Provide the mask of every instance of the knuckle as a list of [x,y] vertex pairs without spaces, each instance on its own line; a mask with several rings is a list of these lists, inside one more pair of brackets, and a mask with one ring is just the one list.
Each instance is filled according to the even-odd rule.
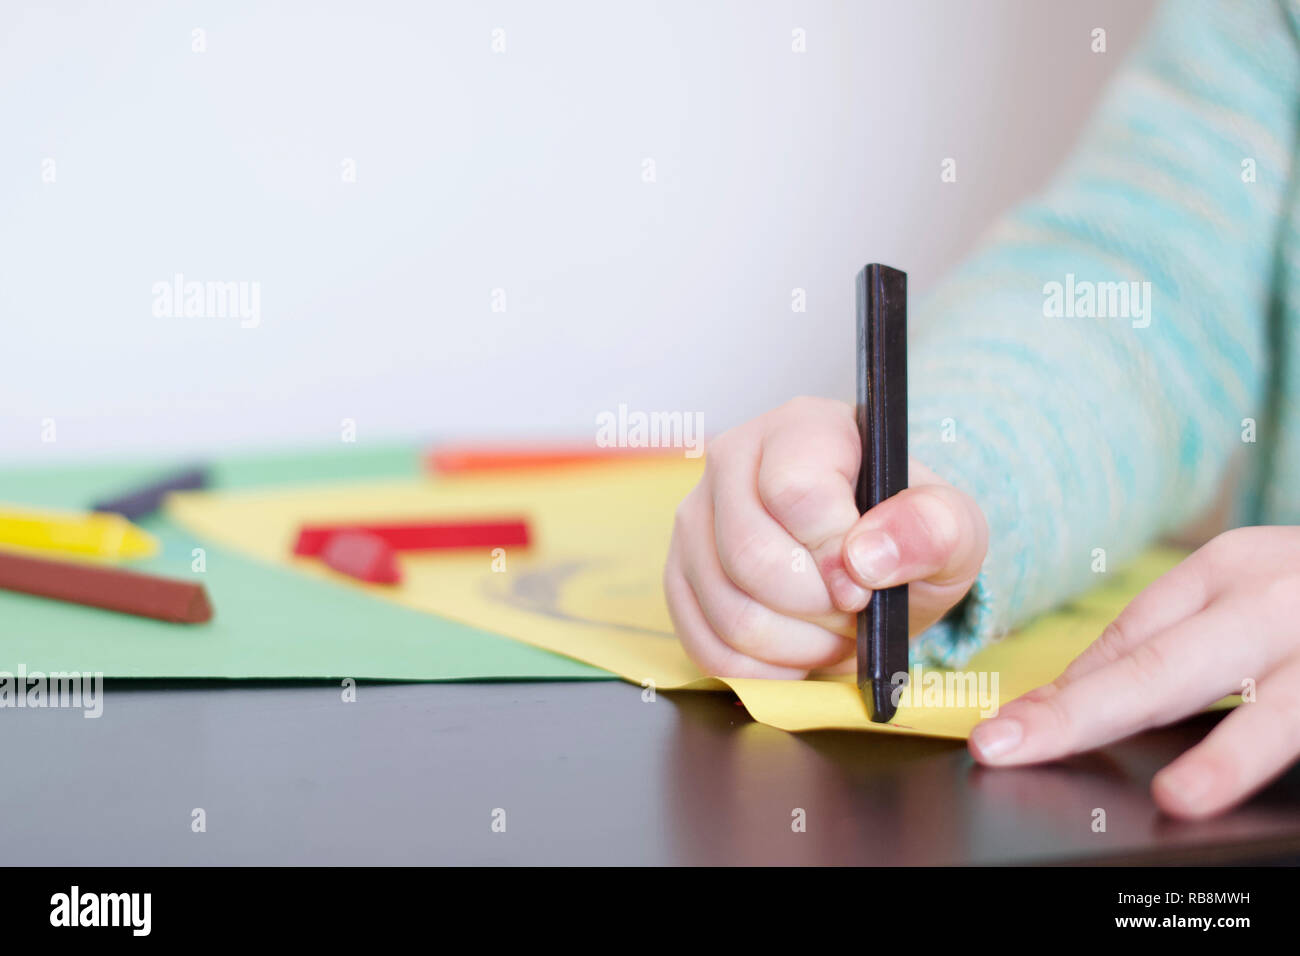
[[1093,642],[1092,653],[1104,664],[1112,664],[1124,654],[1127,644],[1124,628],[1121,619],[1117,618],[1108,624],[1097,639]]
[[1157,680],[1165,673],[1167,664],[1167,654],[1157,640],[1148,640],[1132,648],[1125,658],[1132,673],[1139,687],[1144,687]]
[[958,509],[948,490],[935,488],[927,490],[917,495],[913,503],[913,510],[931,548],[943,555],[951,554],[961,544],[962,532]]
[[764,505],[778,521],[800,512],[806,506],[815,504],[825,484],[824,479],[812,469],[784,467],[772,470],[762,471],[759,478],[759,496]]
[[753,599],[745,597],[727,622],[720,635],[730,646],[751,654],[762,647],[766,636],[766,610]]
[[739,428],[733,428],[720,433],[709,441],[706,446],[706,469],[710,461],[727,458],[734,450],[740,435]]
[[719,556],[728,575],[736,585],[747,592],[756,590],[755,584],[762,581],[772,566],[772,544],[762,530],[755,530],[746,535],[735,545],[721,548]]

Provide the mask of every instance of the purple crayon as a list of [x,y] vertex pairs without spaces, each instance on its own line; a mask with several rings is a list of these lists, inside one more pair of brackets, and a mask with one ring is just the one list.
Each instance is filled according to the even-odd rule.
[[93,511],[118,513],[129,520],[134,520],[150,515],[158,510],[165,495],[171,492],[201,489],[208,485],[208,470],[202,466],[192,466],[155,482],[136,488],[116,497],[99,501],[92,505]]

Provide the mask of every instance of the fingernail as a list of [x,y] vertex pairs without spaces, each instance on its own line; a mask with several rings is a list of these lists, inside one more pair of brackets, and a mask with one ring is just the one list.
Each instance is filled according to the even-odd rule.
[[845,611],[857,611],[866,606],[871,593],[855,583],[843,569],[836,568],[829,573],[827,583],[833,600],[838,608]]
[[1194,765],[1190,765],[1164,770],[1157,774],[1153,782],[1160,788],[1166,791],[1180,803],[1190,808],[1200,803],[1202,799],[1208,792],[1212,784],[1212,776],[1201,768]]
[[974,729],[971,739],[981,757],[991,759],[1006,755],[1016,748],[1023,739],[1023,728],[1018,721],[1002,717],[983,722]]
[[847,558],[860,579],[870,586],[881,587],[889,585],[891,576],[897,572],[900,564],[900,555],[898,547],[892,538],[884,531],[872,530],[863,532],[850,541],[847,548]]

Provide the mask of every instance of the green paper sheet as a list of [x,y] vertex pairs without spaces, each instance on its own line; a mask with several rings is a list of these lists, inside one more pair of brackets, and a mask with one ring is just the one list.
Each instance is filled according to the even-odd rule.
[[[205,583],[216,612],[212,623],[194,626],[175,625],[0,590],[0,671],[76,671],[135,678],[339,678],[411,680],[614,679],[608,672],[474,627],[372,598],[364,593],[250,559],[205,542]],[[310,482],[416,476],[420,469],[418,449],[391,446],[367,451],[352,445],[343,451],[229,459],[212,464],[213,487],[229,489]],[[0,472],[0,502],[36,507],[76,508],[164,474],[183,462],[11,469]],[[138,522],[163,545],[158,557],[129,564],[131,569],[190,578],[193,549],[201,543],[163,516]]]

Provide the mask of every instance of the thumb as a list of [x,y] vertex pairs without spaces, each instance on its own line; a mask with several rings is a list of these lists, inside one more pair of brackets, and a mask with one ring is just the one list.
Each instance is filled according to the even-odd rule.
[[845,536],[843,551],[845,565],[851,577],[864,588],[878,590],[906,583],[923,581],[946,592],[952,589],[954,604],[975,580],[987,551],[988,527],[975,499],[946,484],[926,484],[907,488],[863,514]]

